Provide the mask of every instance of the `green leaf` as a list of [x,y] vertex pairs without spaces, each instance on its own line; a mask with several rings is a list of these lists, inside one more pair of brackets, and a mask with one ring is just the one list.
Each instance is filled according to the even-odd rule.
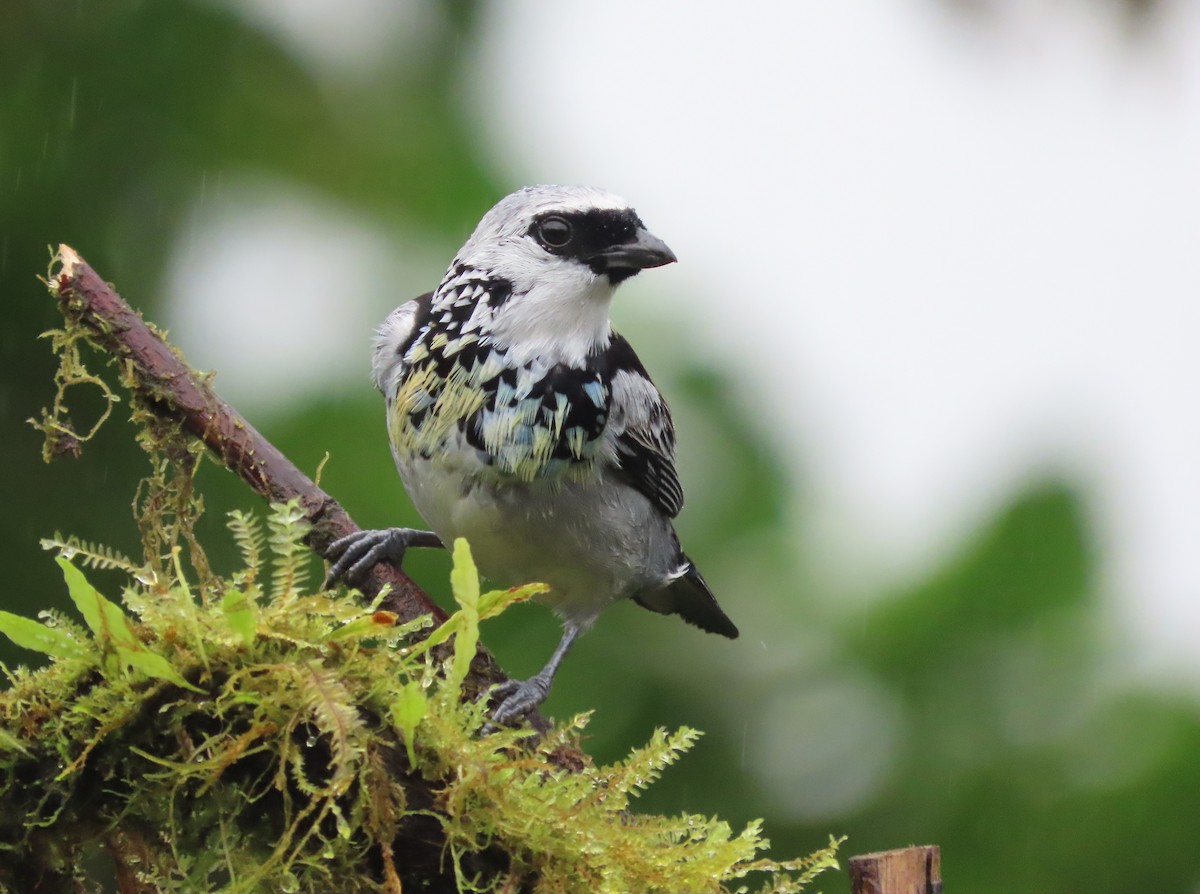
[[57,659],[69,659],[86,658],[89,654],[88,650],[76,640],[61,631],[36,621],[4,611],[0,611],[0,631],[17,645],[23,648],[42,653]]
[[[203,691],[186,680],[166,658],[147,649],[137,637],[129,620],[120,607],[107,599],[93,587],[80,570],[62,556],[55,559],[62,568],[72,600],[101,645],[113,646],[119,665],[131,667],[152,678],[166,681],[197,692]],[[106,669],[111,672],[111,664],[106,663]]]
[[403,732],[410,765],[415,767],[416,763],[414,747],[415,730],[426,715],[428,702],[426,694],[418,681],[412,681],[403,686],[399,693],[393,701],[391,708],[392,720]]
[[373,613],[352,619],[329,633],[326,637],[327,641],[333,642],[351,639],[359,639],[377,634],[383,629],[382,625],[376,622]]
[[530,583],[525,585],[504,590],[496,590],[490,591],[479,597],[478,612],[480,620],[488,619],[496,616],[513,604],[526,601],[535,596],[549,591],[551,587],[542,583]]
[[460,688],[469,671],[471,662],[476,654],[479,635],[479,605],[480,591],[478,573],[472,558],[467,540],[458,537],[454,542],[453,565],[450,577],[453,595],[461,607],[459,628],[456,633],[453,659],[448,682],[456,689]]
[[68,560],[60,556],[55,559],[62,569],[72,599],[87,624],[101,644],[114,643],[128,646],[137,642],[128,618],[119,607],[107,599],[94,588],[79,569]]
[[121,661],[151,678],[162,680],[195,692],[203,692],[203,690],[187,681],[166,658],[139,645],[139,649],[133,649],[117,646],[118,655]]
[[480,596],[480,590],[478,572],[473,560],[468,542],[463,538],[457,538],[454,543],[452,556],[453,562],[450,578],[453,595],[457,603],[465,610],[477,610]]
[[399,623],[397,614],[384,610],[376,610],[369,613],[350,620],[328,633],[325,638],[327,642],[334,642],[372,637],[384,638],[392,642],[402,640],[415,632],[431,625],[432,619],[428,615],[420,617],[404,623]]
[[231,588],[225,594],[221,603],[221,609],[229,626],[245,645],[249,645],[253,642],[256,634],[256,614],[253,603],[247,594],[240,590]]
[[460,538],[455,541],[453,553],[453,565],[450,577],[454,597],[461,607],[410,652],[410,657],[416,657],[456,636],[454,661],[449,681],[459,687],[467,674],[478,643],[478,624],[482,620],[494,617],[513,604],[524,601],[549,590],[547,584],[533,583],[504,590],[495,590],[481,595],[478,575],[467,540]]
[[30,753],[29,749],[15,736],[6,730],[0,728],[0,754],[16,752],[25,755]]
[[432,648],[445,642],[459,630],[462,625],[462,612],[458,611],[449,617],[426,638],[412,648],[410,652],[410,657],[417,657]]

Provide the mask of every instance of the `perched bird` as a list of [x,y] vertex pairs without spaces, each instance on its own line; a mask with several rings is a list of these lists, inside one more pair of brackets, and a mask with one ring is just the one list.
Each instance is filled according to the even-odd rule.
[[666,244],[650,233],[624,199],[592,187],[534,186],[506,196],[483,217],[435,291],[401,305],[383,322],[374,343],[373,378],[386,400],[388,433],[396,466],[413,504],[433,531],[399,528],[355,533],[332,544],[330,578],[356,580],[381,559],[399,563],[409,546],[440,546],[465,536],[482,575],[506,586],[538,581],[551,587],[541,599],[563,619],[564,633],[547,665],[531,679],[502,686],[493,722],[510,722],[545,700],[557,669],[572,644],[608,605],[626,597],[659,614],[673,613],[704,630],[733,638],[739,634],[682,548],[671,523],[683,506],[683,493],[675,466],[675,432],[669,409],[629,343],[612,329],[609,313],[616,286],[641,271],[677,260]]

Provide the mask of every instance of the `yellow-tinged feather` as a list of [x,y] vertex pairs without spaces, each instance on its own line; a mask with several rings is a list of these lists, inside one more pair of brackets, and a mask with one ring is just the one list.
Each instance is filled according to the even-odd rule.
[[477,370],[476,374],[478,381],[483,382],[489,381],[502,373],[507,368],[499,351],[489,351],[485,361]]
[[448,357],[452,356],[460,351],[465,347],[478,341],[478,336],[471,334],[466,334],[462,336],[446,343],[443,353],[444,356]]
[[[461,368],[457,368],[444,380],[437,377],[434,364],[413,369],[398,390],[389,421],[389,435],[394,445],[403,452],[433,452],[442,448],[457,426],[459,420],[471,416],[484,404],[486,397],[480,390],[471,386]],[[434,400],[419,427],[412,425],[411,414],[426,406],[431,396]]]
[[567,434],[567,439],[569,448],[573,456],[578,459],[582,457],[585,437],[585,433],[582,427],[576,426],[569,430]]
[[[542,399],[527,397],[508,407],[484,415],[481,433],[484,449],[496,458],[490,473],[512,476],[529,483],[550,474],[565,480],[583,481],[594,475],[600,444],[589,442],[584,428],[577,426],[564,430],[569,413],[567,396],[558,393],[553,412],[543,419]],[[476,414],[488,401],[488,393],[480,386],[504,368],[490,353],[486,360],[470,369],[456,363],[444,378],[437,375],[437,363],[412,363],[391,404],[388,433],[398,453],[434,455],[446,448],[457,435],[460,422]],[[452,355],[478,338],[467,334],[452,341],[440,334],[431,342],[446,356]],[[530,370],[520,370],[515,392],[528,394],[535,381]],[[555,448],[564,438],[573,461],[554,460]],[[413,425],[414,413],[421,421]],[[409,360],[419,352],[415,347]]]

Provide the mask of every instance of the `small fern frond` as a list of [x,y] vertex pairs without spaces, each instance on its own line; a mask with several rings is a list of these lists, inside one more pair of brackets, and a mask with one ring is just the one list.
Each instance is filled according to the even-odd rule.
[[272,560],[272,601],[278,603],[295,598],[307,583],[309,552],[303,544],[303,539],[311,528],[297,499],[292,499],[285,504],[273,503],[266,523],[270,532],[268,539]]
[[242,558],[244,569],[237,574],[239,579],[246,587],[256,582],[258,574],[262,566],[263,553],[267,541],[262,529],[261,520],[255,515],[235,509],[229,513],[227,525],[233,536]]
[[40,546],[46,550],[56,550],[60,556],[86,567],[96,569],[122,571],[132,576],[141,577],[144,571],[144,567],[135,563],[125,555],[105,545],[88,542],[72,535],[65,538],[61,533],[56,531],[53,537],[40,539]]
[[[345,791],[356,776],[359,761],[365,753],[365,741],[369,733],[355,703],[355,697],[347,688],[336,672],[315,662],[305,662],[295,668],[295,677],[308,721],[312,723],[327,741],[330,754],[328,767],[321,770],[329,773],[323,788],[325,794],[338,795]],[[316,744],[311,738],[307,744]]]

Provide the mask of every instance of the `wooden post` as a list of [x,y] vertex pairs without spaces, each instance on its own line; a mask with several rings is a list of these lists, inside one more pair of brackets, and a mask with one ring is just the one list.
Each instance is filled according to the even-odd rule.
[[852,894],[942,894],[942,883],[940,869],[940,850],[938,846],[914,846],[907,848],[874,853],[851,857],[849,863]]

